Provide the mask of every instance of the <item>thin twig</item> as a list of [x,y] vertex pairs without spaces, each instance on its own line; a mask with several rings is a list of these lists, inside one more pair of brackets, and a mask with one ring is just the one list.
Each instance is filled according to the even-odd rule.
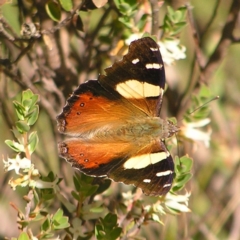
[[159,11],[158,0],[150,0],[150,2],[152,13],[152,27],[151,34],[154,35],[158,36],[159,28]]
[[[192,89],[196,91],[198,91],[200,87],[200,82],[203,82],[208,83],[210,80],[212,75],[216,70],[216,69],[227,53],[228,49],[232,42],[233,37],[233,33],[237,22],[240,8],[240,1],[238,0],[234,0],[232,3],[227,19],[225,26],[223,28],[222,32],[222,36],[213,53],[210,57],[206,65],[201,69],[200,76],[197,81],[194,81],[194,83],[191,88]],[[178,109],[179,109],[179,116],[180,116],[186,111],[188,104],[187,104],[190,99],[189,94],[185,94],[181,99]],[[189,93],[190,89],[188,92]]]
[[41,31],[41,34],[45,34],[47,35],[52,34],[59,30],[60,29],[64,26],[68,24],[74,16],[79,9],[81,9],[81,8],[84,3],[84,1],[82,1],[79,5],[75,7],[76,8],[72,10],[69,16],[68,16],[63,20],[52,28],[48,30],[45,29]]
[[189,6],[187,4],[187,10],[188,8],[187,14],[188,12],[188,18],[192,32],[193,39],[194,41],[196,56],[196,60],[197,60],[199,65],[201,69],[205,66],[206,62],[205,63],[205,58],[200,46],[200,41],[198,33],[196,29],[195,22],[194,24],[194,19],[192,13],[192,12]]
[[201,36],[201,41],[204,37],[204,35],[208,30],[212,24],[215,19],[217,15],[218,10],[220,5],[221,0],[217,0],[214,7],[213,12],[211,16],[211,17],[206,25],[204,30],[202,31],[203,33]]
[[232,3],[227,19],[227,20],[222,32],[222,36],[216,48],[202,72],[201,79],[201,80],[205,82],[209,81],[210,77],[211,77],[212,73],[214,73],[219,64],[225,56],[229,47],[232,42],[233,32],[235,28],[238,19],[240,8],[240,1],[238,0],[234,0]]

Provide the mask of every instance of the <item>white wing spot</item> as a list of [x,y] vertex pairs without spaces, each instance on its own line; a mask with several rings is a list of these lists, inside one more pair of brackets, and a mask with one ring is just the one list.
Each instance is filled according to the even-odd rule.
[[162,187],[164,188],[169,187],[173,184],[166,184]]
[[148,183],[152,182],[151,181],[151,179],[144,179],[143,182]]
[[156,176],[159,177],[165,176],[169,175],[173,173],[174,172],[170,170],[166,170],[168,171],[160,172],[156,173]]
[[137,80],[133,79],[131,79],[124,82],[117,84],[116,89],[116,91],[124,97],[127,98],[137,98],[137,99],[145,97],[155,97],[159,96],[162,90],[161,91],[160,87],[146,82],[141,82]]
[[155,164],[163,160],[164,160],[170,155],[169,152],[157,152],[159,153],[155,153],[145,154],[134,157],[131,158],[126,161],[123,166],[124,166],[125,169],[141,169],[146,167],[152,164]]
[[137,64],[140,60],[137,58],[135,59],[133,59],[132,62],[133,64]]
[[150,48],[151,51],[159,51],[159,48]]
[[162,64],[156,63],[148,63],[145,65],[147,69],[160,69],[164,66]]

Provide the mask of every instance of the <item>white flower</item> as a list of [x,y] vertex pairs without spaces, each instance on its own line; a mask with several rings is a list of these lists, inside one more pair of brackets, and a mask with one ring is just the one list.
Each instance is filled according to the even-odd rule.
[[29,159],[25,158],[25,157],[21,159],[20,156],[21,155],[17,155],[15,159],[8,158],[6,162],[3,158],[4,166],[5,171],[8,171],[15,170],[16,174],[19,174],[19,170],[22,169],[27,169],[31,167],[31,161]]
[[72,234],[73,235],[73,239],[78,239],[78,237],[84,238],[87,235],[83,232],[83,228],[81,228],[82,222],[80,219],[76,218],[74,218],[72,222],[72,227],[69,228],[69,230]]
[[134,41],[141,38],[142,37],[142,33],[135,33],[131,35],[130,35],[128,39],[125,40],[125,43],[128,45],[130,45],[132,41]]
[[185,195],[174,195],[170,192],[166,195],[165,199],[165,203],[166,207],[167,207],[174,210],[181,212],[190,212],[190,208],[189,210],[188,205],[189,198],[191,194],[187,192],[186,193]]
[[201,141],[206,145],[204,146],[209,147],[209,145],[211,133],[212,132],[210,128],[207,132],[205,132],[195,128],[199,128],[205,126],[210,123],[210,119],[208,118],[205,119],[201,120],[197,122],[189,123],[188,123],[184,121],[183,122],[184,125],[183,126],[181,129],[185,137],[186,137],[193,140],[197,141]]
[[164,63],[168,64],[166,65],[171,65],[175,60],[184,59],[186,58],[186,53],[185,55],[186,47],[182,45],[181,46],[179,39],[165,39],[164,41],[160,41],[158,42]]
[[[166,39],[162,41],[157,42],[160,47],[160,51],[162,55],[163,60],[167,65],[171,65],[175,60],[184,59],[186,58],[186,53],[185,55],[186,49],[186,47],[180,44],[180,40],[178,39]],[[125,40],[125,43],[129,46],[131,42],[138,39],[142,37],[142,33],[134,33],[136,34],[132,34],[129,38]]]

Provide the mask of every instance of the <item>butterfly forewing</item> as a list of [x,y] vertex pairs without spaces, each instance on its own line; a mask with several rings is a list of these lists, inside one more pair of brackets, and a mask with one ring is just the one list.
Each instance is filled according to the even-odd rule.
[[161,107],[162,97],[165,81],[165,76],[163,63],[158,46],[151,38],[148,37],[132,42],[129,48],[128,54],[124,56],[121,61],[114,63],[112,67],[106,69],[106,75],[100,75],[97,81],[92,80],[80,85],[77,89],[67,101],[62,113],[57,118],[59,131],[73,137],[59,144],[59,150],[61,155],[75,167],[86,174],[93,176],[106,176],[116,181],[134,185],[141,188],[146,195],[159,195],[166,194],[172,186],[174,166],[172,158],[165,146],[163,140],[171,135],[174,131],[171,128],[171,134],[169,129],[172,125],[167,121],[159,118],[159,112]]
[[132,102],[135,106],[139,107],[144,111],[151,115],[156,115],[157,117],[160,110],[161,104],[157,104],[162,101],[162,97],[165,84],[165,72],[162,58],[157,43],[151,38],[148,37],[132,42],[129,48],[128,54],[124,56],[122,60],[113,64],[113,65],[105,70],[107,75],[100,76],[99,81],[103,87],[110,90],[114,89],[122,96]]

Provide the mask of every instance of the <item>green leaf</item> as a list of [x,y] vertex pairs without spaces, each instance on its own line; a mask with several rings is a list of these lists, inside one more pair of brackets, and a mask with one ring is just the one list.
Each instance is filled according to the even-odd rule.
[[[193,95],[192,97],[191,106],[188,110],[184,117],[184,119],[188,122],[192,122],[201,120],[207,118],[210,112],[210,105],[201,106],[205,103],[208,102],[210,97],[211,97],[211,93],[208,87],[204,84],[200,84],[200,90],[197,95]],[[193,112],[195,113],[191,114],[189,114]],[[197,111],[194,110],[198,109],[197,110]]]
[[174,9],[169,6],[167,8],[167,13],[164,19],[163,30],[164,30],[165,38],[172,37],[180,33],[182,29],[182,28],[186,26],[186,12],[187,8],[185,7],[180,8],[175,11]]
[[23,105],[16,101],[13,101],[13,104],[17,114],[18,119],[23,120],[24,120],[25,116],[25,109]]
[[68,217],[62,216],[58,221],[54,220],[53,225],[54,225],[54,229],[64,229],[69,227],[70,225],[68,221]]
[[185,184],[191,179],[192,175],[193,174],[190,173],[183,175],[179,178],[175,179],[175,181],[172,188],[172,191],[176,192],[180,190],[185,187]]
[[50,171],[47,176],[43,177],[44,182],[45,181],[49,181],[53,182],[54,181],[56,177],[54,173],[51,171]]
[[39,195],[38,194],[38,190],[37,192],[35,188],[33,188],[32,191],[33,191],[35,204],[38,205],[40,201]]
[[10,148],[16,152],[25,152],[24,146],[21,144],[20,144],[17,142],[10,140],[5,140],[5,142]]
[[100,207],[102,206],[98,207],[92,207],[90,210],[91,213],[102,213],[104,209],[104,207]]
[[81,174],[83,173],[77,175],[77,176],[79,179],[80,184],[87,184],[85,183],[91,184],[93,182],[94,178],[85,174]]
[[111,239],[117,239],[120,235],[122,232],[122,228],[118,227],[114,228],[111,232]]
[[120,16],[118,20],[126,26],[126,27],[131,28],[133,27],[133,24],[128,17],[124,16],[121,17]]
[[56,213],[54,215],[52,219],[57,221],[62,218],[63,214],[63,210],[62,209],[58,209]]
[[49,230],[50,230],[51,226],[49,216],[47,216],[46,219],[41,226],[41,230],[45,232]]
[[193,160],[190,158],[186,156],[184,156],[180,158],[180,160],[185,169],[184,168],[185,172],[189,172],[191,169],[193,165]]
[[[7,26],[2,26],[9,32],[10,27],[13,34],[14,32],[16,35],[16,36],[20,37],[20,32],[22,25],[21,21],[19,21],[20,12],[19,9],[16,4],[20,4],[17,1],[15,5],[15,3],[11,1],[6,0],[2,0],[1,3],[1,7],[0,5],[1,11],[0,9],[1,13],[0,14],[2,19],[8,23],[9,27],[5,28]],[[3,50],[1,50],[1,53],[3,53]],[[2,54],[1,57],[2,59]],[[1,41],[2,43],[2,40]],[[2,72],[2,69],[1,70]]]
[[72,21],[75,27],[78,31],[84,31],[84,29],[82,19],[80,15],[80,13],[76,14],[75,14]]
[[147,19],[149,15],[150,14],[146,14],[142,15],[142,16],[138,23],[137,24],[137,28],[141,31],[143,31],[147,21]]
[[31,96],[32,97],[28,99],[22,100],[22,104],[30,110],[28,111],[32,111],[33,107],[35,107],[36,104],[39,98],[40,97],[36,94],[34,94]]
[[55,238],[54,237],[54,233],[43,233],[42,235],[41,233],[41,238],[39,239],[43,240],[47,239],[45,240],[50,239],[57,239]]
[[99,186],[97,185],[85,185],[83,186],[82,186],[81,190],[81,194],[86,197],[91,196],[95,193],[96,193],[97,190]]
[[120,235],[122,231],[122,230],[119,226],[118,228],[117,219],[117,215],[110,213],[109,213],[103,218],[105,219],[100,218],[101,225],[96,225],[95,229],[95,233],[97,237],[97,239],[108,240],[108,239],[111,240],[117,239]]
[[32,125],[37,121],[39,113],[39,107],[37,106],[35,106],[33,110],[27,115],[28,119],[27,121],[28,125]]
[[114,1],[116,5],[116,6],[123,15],[126,15],[130,13],[130,14],[137,9],[138,5],[137,1],[135,0],[114,0]]
[[32,104],[33,105],[35,105],[37,102],[39,98],[38,94],[33,94],[32,98],[31,96]]
[[47,190],[45,189],[41,191],[45,193],[42,193],[42,198],[44,201],[48,201],[55,198],[56,194],[54,192],[50,193],[46,193]]
[[45,6],[47,14],[49,15],[52,20],[56,21],[60,21],[61,17],[61,10],[60,6],[56,1],[52,0],[51,0],[47,2]]
[[63,229],[68,227],[71,225],[68,222],[68,217],[63,216],[63,211],[62,209],[58,209],[56,213],[54,215],[52,219],[54,227],[54,229]]
[[79,178],[77,174],[76,173],[73,177],[73,180],[75,188],[77,191],[80,191],[80,183]]
[[31,99],[32,98],[34,94],[33,93],[30,89],[28,89],[22,92],[22,102],[28,99]]
[[65,11],[71,11],[73,7],[73,5],[72,0],[60,0],[60,3],[62,7]]
[[182,189],[189,180],[191,179],[192,175],[190,172],[191,169],[193,164],[193,160],[187,156],[184,156],[179,159],[178,157],[175,157],[175,174],[176,174],[173,185],[171,191],[176,192]]
[[17,138],[19,142],[20,142],[22,138],[22,134],[20,133],[19,132],[16,127],[13,126],[13,127],[12,131],[14,135],[16,138],[16,140]]
[[174,14],[174,10],[171,6],[167,6],[167,11],[169,16],[172,17]]
[[78,201],[80,201],[81,197],[79,195],[76,191],[71,191],[71,195]]
[[27,233],[25,232],[23,232],[19,235],[18,240],[30,240],[30,239]]
[[58,198],[63,205],[66,210],[70,213],[72,213],[76,211],[76,206],[71,203],[64,197],[60,191],[58,193],[58,190],[55,194],[55,200],[57,195],[57,200]]
[[[100,185],[92,185],[93,179],[93,177],[90,177],[84,174],[82,174],[76,173],[74,177],[73,178],[74,184],[76,189],[81,195],[81,197],[87,197],[93,195],[97,190],[99,186]],[[75,200],[76,199],[80,199],[79,198],[78,194],[74,193],[71,194],[75,194],[74,195]]]
[[110,179],[104,179],[103,183],[100,184],[96,192],[96,194],[101,194],[102,193],[109,188],[112,182]]
[[30,152],[31,155],[35,150],[39,140],[38,137],[37,132],[35,131],[33,132],[29,135],[28,144],[28,148]]
[[97,239],[103,239],[104,236],[105,238],[105,232],[103,230],[102,226],[98,224],[95,226],[95,235]]
[[70,227],[70,225],[67,221],[66,223],[63,223],[58,226],[54,226],[54,229],[59,230],[60,229],[64,229]]
[[22,133],[27,132],[31,129],[30,128],[26,122],[24,121],[17,121],[16,124],[16,126],[19,132]]
[[[97,201],[99,202],[94,202],[90,204],[86,205],[83,205],[81,209],[81,213],[82,219],[86,220],[95,219],[99,219],[101,217],[105,216],[107,212],[107,209],[103,206],[101,201]],[[103,221],[102,218],[101,220]]]
[[104,217],[103,221],[104,225],[104,226],[110,229],[112,229],[115,225],[116,227],[117,221],[117,216],[115,214],[109,213]]
[[27,109],[31,108],[30,107],[31,101],[32,103],[31,99],[24,99],[26,100],[22,100],[22,102],[23,106]]

